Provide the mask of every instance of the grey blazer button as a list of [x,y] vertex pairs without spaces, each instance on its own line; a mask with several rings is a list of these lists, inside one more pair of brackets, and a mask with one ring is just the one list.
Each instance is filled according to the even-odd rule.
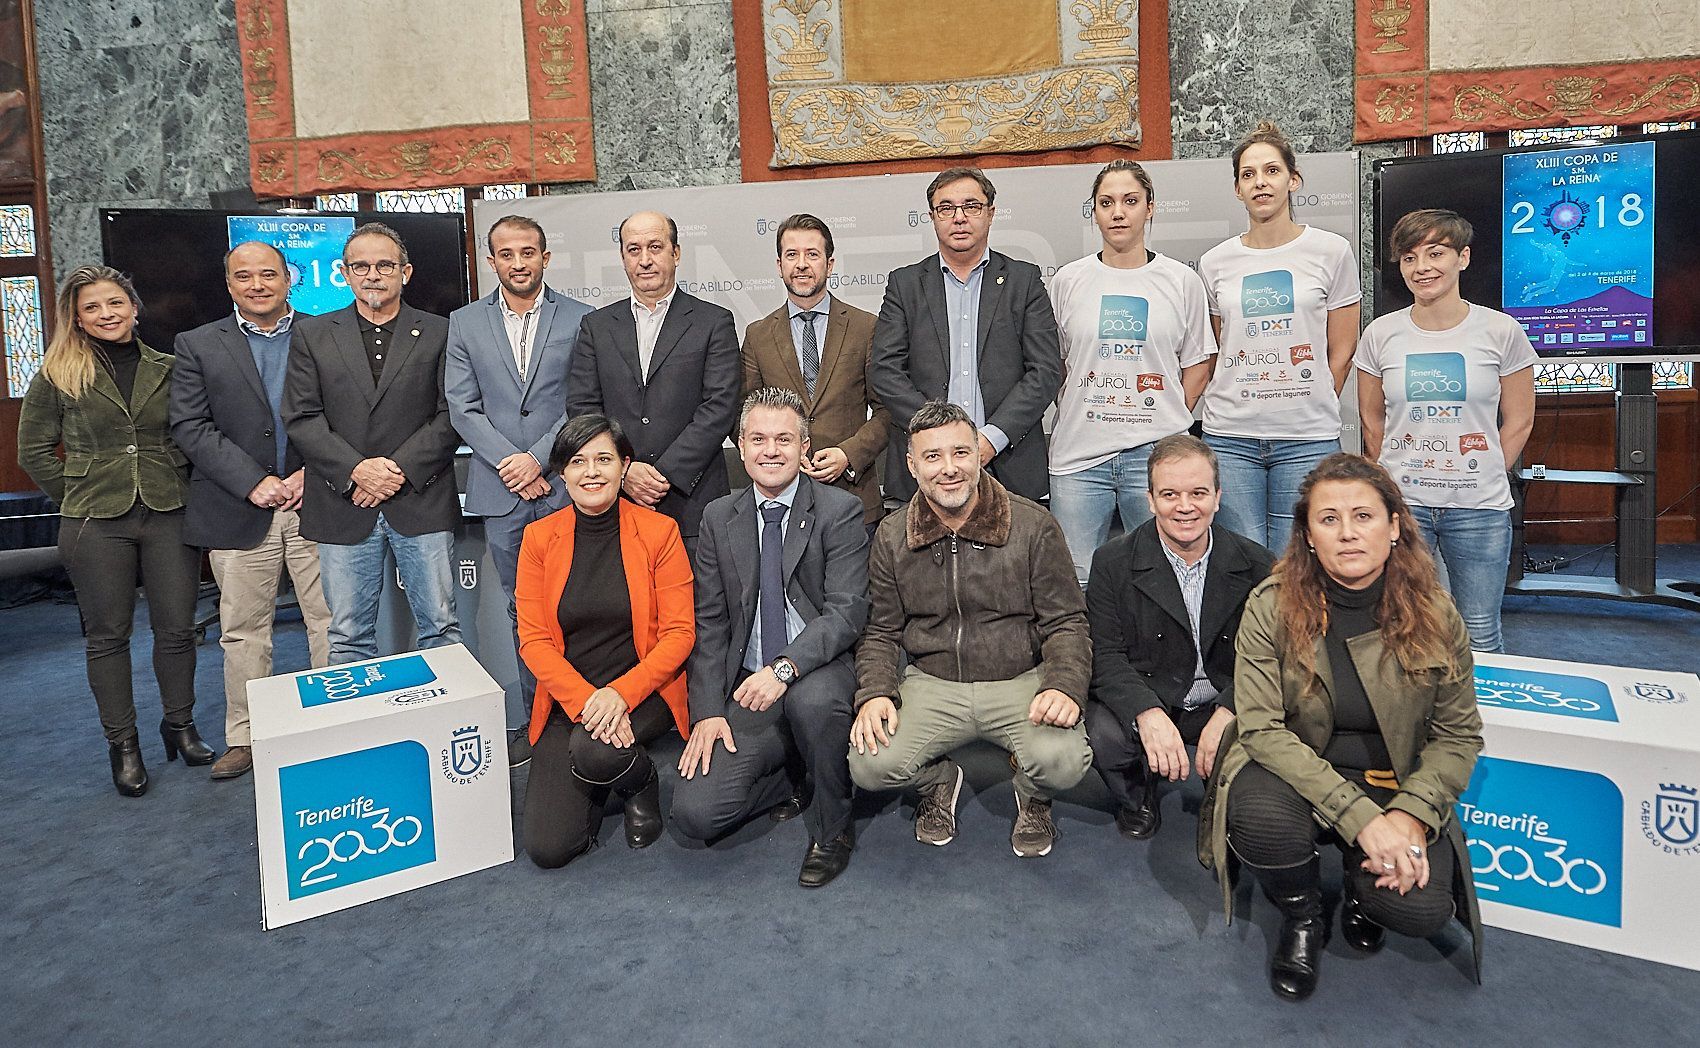
[[529,409],[522,409],[520,412],[521,417],[528,417],[530,413]]
[[138,450],[136,444],[127,444],[124,450],[126,454],[136,454]]
[[647,425],[650,424],[650,417],[642,417],[640,420],[643,425]]

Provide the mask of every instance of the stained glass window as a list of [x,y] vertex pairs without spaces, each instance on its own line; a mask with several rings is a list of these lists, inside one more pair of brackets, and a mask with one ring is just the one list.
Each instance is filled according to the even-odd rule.
[[1689,362],[1671,361],[1661,361],[1653,363],[1653,385],[1655,389],[1685,389],[1693,386],[1693,364]]
[[37,253],[34,215],[34,208],[28,205],[0,205],[0,257],[33,257]]
[[1556,144],[1581,140],[1613,138],[1619,134],[1619,128],[1614,125],[1592,125],[1572,127],[1523,129],[1514,129],[1509,132],[1509,143],[1513,146]]
[[376,208],[381,211],[420,213],[456,213],[465,211],[465,192],[458,188],[378,192],[376,196]]
[[1616,389],[1616,375],[1610,365],[1595,361],[1580,360],[1567,362],[1537,365],[1535,371],[1535,385],[1537,393],[1609,392]]
[[1480,150],[1486,148],[1486,134],[1482,132],[1456,132],[1436,134],[1433,140],[1433,151],[1437,154],[1444,154]]
[[1648,134],[1673,131],[1690,130],[1699,126],[1696,121],[1677,121],[1673,122],[1662,122],[1646,123],[1642,125],[1642,132]]
[[357,210],[357,193],[339,193],[316,196],[316,206],[319,211],[352,211]]
[[526,187],[524,183],[514,184],[492,185],[483,187],[483,200],[520,200],[526,197]]
[[22,397],[41,365],[43,358],[43,326],[38,278],[32,276],[0,278],[0,312],[3,316],[6,357],[6,370],[10,396]]

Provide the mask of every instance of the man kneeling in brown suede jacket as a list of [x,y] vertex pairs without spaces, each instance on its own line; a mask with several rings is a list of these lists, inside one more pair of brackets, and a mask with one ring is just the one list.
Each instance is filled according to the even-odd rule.
[[[877,530],[869,562],[870,616],[857,657],[857,715],[851,729],[850,771],[857,786],[877,790],[912,788],[920,792],[915,831],[920,842],[942,846],[955,838],[955,807],[963,779],[962,769],[945,755],[973,739],[986,739],[1011,753],[1018,810],[1010,842],[1019,857],[1047,855],[1057,835],[1050,813],[1052,795],[1079,782],[1093,759],[1081,721],[1091,670],[1091,650],[1084,601],[1061,528],[1041,506],[1008,491],[982,468],[980,440],[968,414],[955,404],[933,400],[912,416],[907,464],[919,488],[905,510],[888,515]],[[900,674],[900,653],[910,660]]]

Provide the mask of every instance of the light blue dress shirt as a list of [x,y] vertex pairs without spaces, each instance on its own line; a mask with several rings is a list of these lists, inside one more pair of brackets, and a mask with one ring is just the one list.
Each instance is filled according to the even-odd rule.
[[[815,331],[817,351],[820,355],[822,370],[824,370],[824,362],[826,335],[832,299],[829,293],[812,308],[817,314],[812,321]],[[806,311],[788,297],[786,301],[794,350],[798,360],[799,370],[806,374],[806,370],[803,366],[802,349],[802,321],[798,318]]]
[[[754,498],[757,511],[754,515],[758,552],[761,547],[762,533],[764,522],[760,510],[769,501],[778,502],[787,508],[780,522],[781,535],[786,534],[789,526],[790,513],[801,479],[800,475],[774,499],[766,499],[757,488],[752,486],[750,496]],[[762,661],[761,620],[759,597],[760,588],[758,579],[758,603],[752,621],[751,633],[745,650],[744,668],[752,673],[760,670],[765,665]],[[787,642],[797,637],[803,630],[805,623],[788,598],[785,605],[788,634]]]
[[1220,694],[1209,679],[1202,661],[1202,645],[1200,641],[1200,615],[1214,535],[1208,532],[1207,549],[1197,563],[1189,565],[1159,539],[1160,544],[1176,576],[1187,612],[1196,653],[1195,673],[1192,686],[1183,698],[1183,708],[1191,710],[1214,700]]
[[984,273],[989,261],[989,248],[972,269],[966,281],[960,281],[940,254],[940,263],[943,274],[950,343],[950,376],[947,391],[948,400],[966,409],[977,429],[985,435],[997,453],[1007,449],[1009,438],[998,427],[987,424],[985,408],[979,376],[978,341],[979,306]]

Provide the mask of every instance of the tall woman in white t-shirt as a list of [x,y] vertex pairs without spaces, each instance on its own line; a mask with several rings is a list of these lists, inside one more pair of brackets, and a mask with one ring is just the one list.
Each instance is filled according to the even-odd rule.
[[1472,227],[1462,216],[1447,210],[1420,210],[1401,217],[1389,235],[1389,251],[1414,299],[1413,306],[1375,319],[1362,335],[1356,359],[1365,456],[1380,461],[1398,483],[1436,559],[1477,651],[1502,651],[1501,606],[1511,546],[1510,510],[1514,507],[1506,466],[1518,460],[1532,427],[1535,401],[1533,367],[1538,358],[1522,326],[1511,316],[1461,299],[1458,275],[1469,266]]
[[1093,215],[1102,237],[1102,250],[1061,267],[1050,282],[1050,293],[1060,329],[1065,374],[1057,399],[1058,409],[1049,446],[1050,508],[1064,531],[1080,582],[1085,586],[1094,552],[1106,539],[1117,511],[1128,532],[1151,517],[1147,463],[1150,444],[1188,428],[1208,374],[1208,357],[1214,347],[1208,331],[1205,291],[1197,275],[1185,264],[1146,249],[1146,232],[1153,213],[1152,181],[1140,164],[1118,159],[1100,170],[1092,186]]
[[1359,325],[1360,280],[1351,246],[1336,234],[1295,222],[1290,197],[1303,185],[1292,146],[1273,123],[1264,120],[1233,152],[1235,192],[1248,212],[1249,230],[1209,250],[1199,264],[1220,346],[1203,399],[1203,436],[1221,460],[1221,521],[1279,554],[1284,550],[1292,530],[1292,510],[1302,480],[1322,458],[1338,450],[1341,425],[1338,395],[1349,373]]

